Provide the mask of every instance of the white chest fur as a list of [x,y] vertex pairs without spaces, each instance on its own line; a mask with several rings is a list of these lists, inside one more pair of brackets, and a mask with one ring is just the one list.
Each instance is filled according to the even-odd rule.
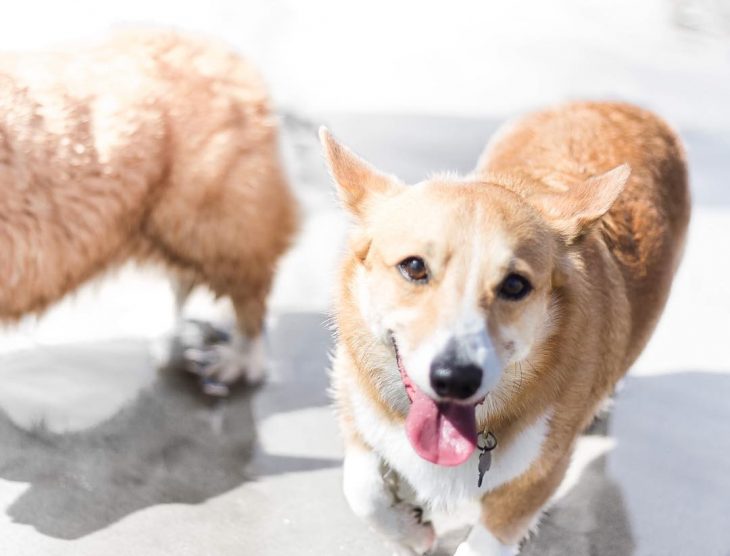
[[352,406],[357,427],[366,442],[377,451],[387,464],[409,483],[416,495],[416,503],[437,512],[452,512],[479,499],[485,493],[524,473],[539,456],[544,439],[548,432],[550,414],[546,413],[524,429],[509,445],[497,448],[493,453],[491,469],[486,474],[481,488],[477,487],[478,452],[474,453],[464,464],[454,467],[438,466],[423,459],[415,453],[407,438],[404,427],[391,423],[382,417],[370,400],[355,387],[350,390]]

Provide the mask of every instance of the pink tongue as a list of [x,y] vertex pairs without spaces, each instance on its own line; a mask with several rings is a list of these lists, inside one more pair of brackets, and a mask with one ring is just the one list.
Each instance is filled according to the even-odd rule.
[[433,463],[446,466],[456,466],[467,460],[476,448],[477,432],[474,406],[451,403],[437,403],[412,384],[407,384],[412,403],[406,421],[406,432],[415,451],[423,458]]

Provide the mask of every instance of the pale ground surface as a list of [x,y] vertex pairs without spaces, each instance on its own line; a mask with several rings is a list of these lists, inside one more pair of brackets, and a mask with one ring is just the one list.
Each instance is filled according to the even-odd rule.
[[[425,10],[417,25],[409,20],[413,9],[397,3],[387,15],[378,1],[365,13],[326,12],[323,3],[253,2],[243,7],[224,1],[186,4],[173,12],[140,0],[127,3],[114,15],[88,5],[83,19],[56,12],[61,4],[24,3],[14,16],[0,20],[1,47],[34,46],[54,39],[94,33],[119,20],[168,22],[218,34],[246,48],[263,65],[281,104],[289,107],[283,119],[288,167],[307,216],[300,239],[284,262],[272,299],[269,340],[274,366],[269,382],[258,392],[239,390],[225,402],[212,403],[199,395],[189,376],[155,370],[151,353],[172,325],[172,296],[163,278],[152,269],[127,269],[63,302],[39,321],[29,319],[0,338],[0,554],[70,556],[108,554],[163,555],[386,555],[381,543],[349,513],[340,491],[341,446],[326,395],[329,336],[325,323],[334,267],[347,224],[335,206],[316,144],[315,127],[322,122],[374,163],[413,182],[436,170],[470,171],[486,138],[504,118],[527,107],[576,96],[609,96],[639,101],[661,112],[678,126],[689,147],[695,205],[686,256],[663,319],[649,347],[626,380],[606,426],[608,435],[589,435],[581,443],[565,493],[525,552],[534,555],[730,555],[730,325],[730,188],[730,109],[730,71],[726,9],[719,3],[679,2],[684,28],[677,30],[666,2],[648,1],[639,11],[620,1],[610,12],[590,1],[550,3],[570,10],[570,17],[557,17],[540,2],[520,3],[525,14],[502,6],[473,15],[468,10],[441,28],[444,10]],[[228,309],[199,291],[190,308],[191,315],[208,319],[225,318]]]

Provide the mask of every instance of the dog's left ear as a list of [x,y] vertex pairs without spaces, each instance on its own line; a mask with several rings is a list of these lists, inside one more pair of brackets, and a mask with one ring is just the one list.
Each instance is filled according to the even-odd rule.
[[595,223],[608,212],[623,190],[631,172],[629,164],[623,164],[607,172],[572,185],[565,191],[540,193],[528,198],[528,202],[540,210],[545,216],[569,241],[573,241],[585,234],[591,227]]
[[324,148],[326,159],[331,173],[336,183],[338,194],[345,208],[358,219],[362,220],[368,211],[377,200],[398,192],[403,186],[395,177],[384,174],[380,172],[347,148],[336,141],[326,128],[321,127],[319,131],[320,139]]

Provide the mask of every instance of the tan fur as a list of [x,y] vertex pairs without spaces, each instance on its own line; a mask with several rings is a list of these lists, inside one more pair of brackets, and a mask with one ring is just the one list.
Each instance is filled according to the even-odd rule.
[[10,321],[42,310],[85,281],[129,259],[164,263],[188,285],[206,283],[217,294],[232,297],[242,331],[251,337],[260,331],[267,295],[277,259],[286,248],[296,226],[296,210],[279,162],[275,126],[262,80],[252,66],[226,47],[168,32],[148,31],[122,33],[98,47],[50,53],[0,56],[0,319]]
[[[331,137],[324,139],[333,173],[346,195],[358,188],[353,250],[344,260],[336,309],[339,348],[332,375],[346,439],[363,443],[351,410],[353,385],[376,404],[383,419],[402,424],[404,400],[389,398],[384,385],[394,382],[394,350],[384,338],[372,335],[357,298],[358,285],[364,275],[375,284],[370,302],[387,313],[407,308],[414,316],[397,333],[410,345],[425,341],[436,326],[450,319],[455,300],[462,299],[469,275],[477,267],[480,307],[502,359],[508,363],[500,382],[488,395],[483,426],[496,434],[502,448],[535,419],[550,410],[552,415],[541,455],[524,474],[484,495],[482,522],[503,544],[516,544],[562,480],[575,440],[645,346],[664,306],[682,252],[690,211],[685,159],[679,140],[669,127],[649,112],[620,103],[572,103],[525,117],[503,131],[485,151],[474,174],[464,179],[437,178],[410,188],[363,165],[352,174],[353,158],[345,150],[333,150]],[[528,276],[536,289],[522,302],[499,301],[493,291],[504,273],[515,269]],[[423,256],[433,268],[434,278],[427,288],[405,282],[394,267],[402,258],[415,255]],[[530,348],[527,357],[515,359],[516,344],[522,341]],[[478,253],[467,248],[478,244]]]

